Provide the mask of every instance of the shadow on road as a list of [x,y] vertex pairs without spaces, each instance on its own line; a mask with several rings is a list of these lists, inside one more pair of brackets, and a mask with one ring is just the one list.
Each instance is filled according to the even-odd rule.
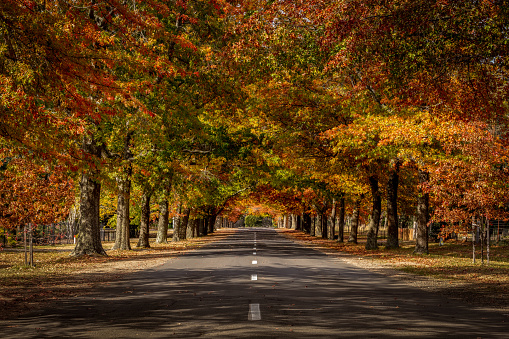
[[[475,338],[506,337],[508,328],[507,317],[496,312],[475,308],[457,301],[443,299],[435,294],[409,287],[397,280],[354,267],[316,251],[297,245],[268,230],[245,230],[235,234],[226,240],[210,244],[202,249],[187,253],[178,259],[162,266],[133,275],[124,280],[107,286],[93,295],[65,300],[46,309],[2,325],[2,337],[46,338],[65,337],[92,338],[121,338],[147,336],[158,338],[194,338],[198,337],[265,338],[295,337],[394,338],[399,337],[444,338],[448,337]],[[260,303],[261,321],[248,321],[248,310],[251,303]],[[257,232],[257,266],[249,262],[254,258],[252,232]],[[258,280],[250,281],[252,273],[257,273]]]

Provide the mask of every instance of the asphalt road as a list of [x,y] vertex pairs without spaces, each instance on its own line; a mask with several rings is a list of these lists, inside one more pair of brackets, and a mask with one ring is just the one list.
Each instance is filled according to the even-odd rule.
[[400,281],[359,268],[287,240],[271,229],[241,229],[223,241],[212,243],[202,249],[194,250],[159,267],[134,274],[91,295],[61,301],[53,306],[13,320],[0,322],[0,338],[191,338],[202,337],[225,338],[509,338],[509,316],[500,313],[477,308],[457,300],[448,300],[439,295],[410,287]]

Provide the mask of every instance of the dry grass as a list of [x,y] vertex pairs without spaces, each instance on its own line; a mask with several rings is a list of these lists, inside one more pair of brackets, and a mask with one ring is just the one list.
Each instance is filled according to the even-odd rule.
[[509,245],[491,245],[490,252],[490,262],[488,266],[485,257],[484,264],[481,263],[479,246],[476,250],[477,258],[475,265],[472,260],[472,244],[453,241],[447,242],[442,246],[435,243],[429,243],[430,255],[421,255],[413,254],[414,242],[403,242],[400,248],[387,250],[382,247],[380,249],[371,251],[365,250],[365,239],[359,239],[359,244],[343,243],[310,236],[300,231],[288,230],[279,230],[282,234],[303,244],[314,247],[330,254],[339,253],[348,253],[351,258],[362,259],[363,266],[370,269],[385,268],[390,268],[392,273],[394,269],[423,277],[422,285],[428,286],[430,280],[438,282],[448,294],[489,305],[503,307],[509,305]]
[[[135,249],[136,241],[131,241],[132,251],[115,251],[107,250],[107,256],[73,258],[68,255],[75,245],[64,245],[36,247],[34,255],[35,268],[24,266],[24,254],[22,250],[4,250],[0,252],[0,318],[5,319],[42,305],[46,302],[61,298],[86,294],[99,284],[108,283],[119,279],[125,275],[140,270],[160,265],[172,258],[186,251],[198,248],[210,242],[222,239],[233,231],[222,230],[209,236],[174,243],[162,244],[151,243],[151,249]],[[102,246],[106,249],[113,247],[113,242],[105,242]]]

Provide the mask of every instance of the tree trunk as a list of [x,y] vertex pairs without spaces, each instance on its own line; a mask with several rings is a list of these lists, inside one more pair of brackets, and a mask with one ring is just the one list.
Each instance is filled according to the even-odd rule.
[[167,238],[168,238],[169,213],[169,204],[167,198],[159,202],[159,214],[156,241],[154,241],[158,244],[164,244],[168,242]]
[[78,232],[79,226],[79,222],[81,218],[79,208],[79,199],[77,199],[76,204],[71,207],[67,223],[67,235],[68,239],[74,239],[74,237]]
[[300,215],[296,215],[296,230],[302,231],[303,230],[302,223],[302,216]]
[[191,211],[190,208],[185,208],[184,210],[184,214],[182,219],[182,223],[180,229],[180,238],[181,240],[185,240],[186,239],[187,227],[189,222],[190,212]]
[[399,163],[397,160],[394,166],[390,171],[387,187],[387,238],[386,249],[399,248],[398,231],[398,219],[397,204],[397,200],[399,177]]
[[311,217],[309,213],[304,213],[302,217],[302,225],[303,231],[309,234],[311,233],[311,226],[312,222],[311,221]]
[[128,172],[127,178],[117,177],[118,192],[117,201],[117,209],[116,232],[115,242],[112,250],[131,250],[130,241],[130,197],[131,182],[129,178],[130,173]]
[[294,214],[292,214],[292,229],[296,230],[300,227],[298,225],[299,219],[298,215]]
[[208,226],[208,234],[212,234],[214,232],[214,228],[217,215],[213,214],[211,214],[207,216]]
[[180,235],[181,233],[180,228],[182,224],[182,217],[181,212],[182,214],[182,207],[180,203],[177,208],[176,214],[177,214],[174,219],[173,231],[173,235],[172,240],[174,242],[180,241],[181,240]]
[[356,200],[352,216],[352,221],[348,242],[357,244],[358,242],[358,228],[359,224],[360,208],[361,200],[360,198]]
[[369,181],[372,194],[372,208],[371,219],[368,228],[367,240],[365,248],[367,250],[373,250],[378,249],[377,239],[380,220],[381,214],[381,195],[379,189],[378,179],[374,176],[370,176]]
[[315,236],[316,232],[316,226],[317,216],[313,216],[311,220],[310,234],[311,236]]
[[203,217],[201,220],[200,218],[199,229],[199,236],[206,236],[207,234],[207,228],[206,221]]
[[490,260],[490,222],[489,218],[486,218],[486,228],[487,226],[486,233],[486,243],[487,259],[487,263],[489,266]]
[[200,220],[198,220],[195,225],[195,228],[193,230],[193,238],[201,237],[200,236]]
[[323,213],[320,213],[320,222],[321,236],[323,239],[327,239],[328,237],[328,218],[324,211]]
[[83,173],[80,182],[80,204],[81,218],[79,226],[79,231],[75,247],[70,256],[97,255],[106,255],[100,239],[100,216],[99,212],[100,202],[100,191],[101,187],[100,183],[95,180],[87,173]]
[[426,184],[429,180],[429,173],[420,169],[418,172],[419,182],[421,187],[419,189],[417,201],[417,219],[416,238],[416,242],[415,246],[414,253],[419,254],[429,254],[428,245],[428,233],[429,211],[429,194],[423,190],[422,186]]
[[329,241],[330,240],[334,240],[335,233],[336,219],[336,208],[337,206],[335,198],[334,200],[333,198],[332,207],[329,223],[328,221],[328,233],[327,233]]
[[141,206],[140,230],[139,240],[137,244],[137,248],[150,248],[149,239],[149,233],[150,211],[150,193],[145,192],[142,197]]
[[191,239],[195,237],[196,229],[198,228],[199,220],[200,219],[190,219],[187,226],[186,231],[186,239]]
[[342,196],[340,199],[339,203],[339,207],[338,226],[338,241],[340,242],[344,242],[344,234],[345,214],[345,198]]

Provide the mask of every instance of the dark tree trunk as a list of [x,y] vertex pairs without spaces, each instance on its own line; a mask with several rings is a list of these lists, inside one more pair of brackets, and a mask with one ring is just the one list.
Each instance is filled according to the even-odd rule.
[[81,218],[79,226],[79,231],[75,247],[70,256],[97,255],[106,255],[100,239],[100,219],[99,215],[100,199],[100,191],[101,187],[100,183],[93,179],[89,174],[83,173],[80,182],[80,206]]
[[372,196],[372,208],[371,219],[368,227],[367,240],[365,248],[367,250],[373,250],[378,249],[377,239],[380,220],[381,214],[381,195],[379,189],[378,179],[372,175],[369,180]]
[[311,217],[309,213],[304,213],[302,217],[302,223],[303,231],[309,234],[311,233],[311,223],[312,225]]
[[337,206],[335,198],[334,200],[333,198],[332,207],[329,223],[328,221],[328,234],[327,232],[328,238],[329,240],[333,240],[335,235],[336,215],[336,208]]
[[168,242],[168,236],[169,214],[169,203],[167,199],[165,199],[159,202],[159,213],[157,233],[156,240],[155,242],[159,244],[164,244]]
[[302,231],[303,229],[302,221],[302,217],[301,215],[297,215],[296,218],[297,221],[295,222],[297,223],[296,226],[296,230]]
[[140,230],[139,240],[137,244],[137,248],[150,248],[149,239],[149,233],[150,211],[150,193],[145,192],[142,197],[141,206]]
[[208,226],[205,218],[202,218],[200,221],[200,235],[202,236],[206,236],[208,233]]
[[420,169],[418,172],[419,182],[421,186],[419,190],[417,201],[417,221],[416,238],[416,242],[415,246],[414,253],[419,254],[429,254],[428,245],[428,232],[429,210],[429,194],[424,190],[422,186],[426,185],[429,180],[429,173]]
[[130,241],[130,200],[131,182],[129,178],[130,174],[130,170],[127,174],[127,178],[119,177],[117,179],[118,190],[117,205],[117,210],[116,233],[115,243],[112,249],[115,250],[131,250]]
[[398,231],[398,223],[397,200],[398,191],[399,175],[399,162],[396,162],[394,166],[390,171],[389,176],[387,187],[387,238],[386,249],[399,248]]
[[352,216],[352,221],[348,242],[357,244],[358,242],[358,228],[359,224],[360,208],[361,200],[360,198],[356,200]]
[[212,234],[214,232],[214,228],[217,215],[213,214],[212,214],[207,217],[208,225],[208,234]]
[[316,232],[316,226],[317,216],[313,216],[311,220],[313,221],[311,221],[310,234],[311,236],[315,236]]
[[340,242],[344,242],[344,234],[345,214],[345,198],[341,196],[339,203],[339,207],[338,226],[338,241]]
[[328,237],[328,218],[324,211],[323,213],[320,213],[320,221],[321,237],[325,239],[329,238]]

